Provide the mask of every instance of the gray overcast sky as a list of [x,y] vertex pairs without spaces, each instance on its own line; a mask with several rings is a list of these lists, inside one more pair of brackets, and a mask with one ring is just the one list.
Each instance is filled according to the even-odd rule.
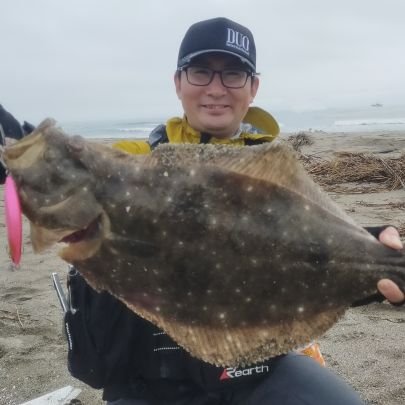
[[0,0],[0,40],[1,48],[0,71],[0,103],[19,119],[36,122],[49,115],[60,121],[89,119],[144,118],[164,118],[181,113],[180,104],[175,95],[172,77],[174,72],[179,44],[187,28],[194,22],[212,17],[223,16],[233,19],[251,29],[255,37],[258,56],[257,68],[261,73],[261,86],[255,103],[271,111],[283,109],[303,110],[332,107],[342,108],[367,106],[375,102],[391,105],[405,105],[405,0],[205,0],[200,2],[189,0],[71,0],[67,1],[47,0]]

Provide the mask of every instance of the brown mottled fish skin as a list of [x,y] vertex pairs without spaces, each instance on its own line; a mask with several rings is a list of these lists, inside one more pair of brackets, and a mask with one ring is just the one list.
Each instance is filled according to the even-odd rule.
[[133,156],[88,142],[79,137],[68,137],[48,119],[34,133],[6,149],[4,159],[17,184],[24,212],[31,222],[33,246],[40,250],[77,231],[88,228],[81,240],[73,241],[61,251],[61,257],[76,267],[94,288],[111,292],[136,313],[159,326],[194,356],[217,365],[234,366],[254,363],[293,349],[319,336],[332,326],[352,302],[375,294],[377,280],[387,277],[398,283],[403,291],[405,284],[405,259],[403,253],[385,247],[355,223],[314,184],[288,149],[276,144],[241,148],[207,145],[163,145],[148,156]]

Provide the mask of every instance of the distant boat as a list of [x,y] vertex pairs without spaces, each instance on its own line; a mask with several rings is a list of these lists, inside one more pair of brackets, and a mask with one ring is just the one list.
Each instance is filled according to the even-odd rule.
[[374,103],[376,104],[371,104],[372,107],[382,107],[383,105],[379,103]]

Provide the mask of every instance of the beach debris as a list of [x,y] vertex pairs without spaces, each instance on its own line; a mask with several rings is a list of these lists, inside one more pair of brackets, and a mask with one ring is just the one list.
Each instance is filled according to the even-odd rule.
[[338,189],[341,183],[355,183],[358,185],[363,185],[368,192],[372,189],[376,191],[387,190],[391,190],[405,188],[405,154],[397,158],[382,158],[372,154],[344,152],[337,152],[333,160],[328,160],[316,158],[303,158],[303,163],[308,172],[313,176],[315,181],[319,184],[326,190],[330,191]]
[[158,326],[195,357],[216,365],[233,366],[252,364],[304,345],[329,329],[352,303],[375,294],[377,280],[389,277],[405,290],[405,258],[403,253],[387,248],[359,226],[313,182],[289,148],[277,143],[241,148],[218,145],[161,145],[149,155],[135,156],[64,134],[51,120],[46,120],[29,136],[6,149],[4,159],[16,183],[23,211],[30,221],[33,248],[39,252],[58,242],[66,243],[59,255],[76,268],[97,291],[106,290],[123,302],[134,312]]
[[81,393],[81,389],[73,387],[69,385],[52,392],[50,392],[42,396],[24,403],[20,405],[58,405],[77,404],[81,404],[81,401],[77,400],[77,396]]
[[303,145],[304,146],[311,145],[314,143],[313,138],[310,134],[309,136],[306,132],[301,131],[296,134],[292,135],[287,138],[287,140],[295,151],[300,152]]

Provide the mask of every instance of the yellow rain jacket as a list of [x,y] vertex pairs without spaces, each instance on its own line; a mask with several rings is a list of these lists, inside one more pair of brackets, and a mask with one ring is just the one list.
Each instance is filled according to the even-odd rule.
[[[279,127],[276,121],[271,114],[258,107],[250,107],[242,122],[241,131],[238,137],[229,139],[219,139],[214,137],[210,138],[209,143],[214,144],[228,144],[236,146],[240,146],[258,144],[271,141],[276,138],[279,133]],[[119,141],[112,146],[132,154],[145,154],[150,152],[157,144],[166,142],[173,143],[203,143],[201,137],[201,133],[193,129],[188,123],[185,117],[181,118],[176,117],[168,120],[163,130],[153,142],[151,137],[149,141],[133,140]]]

